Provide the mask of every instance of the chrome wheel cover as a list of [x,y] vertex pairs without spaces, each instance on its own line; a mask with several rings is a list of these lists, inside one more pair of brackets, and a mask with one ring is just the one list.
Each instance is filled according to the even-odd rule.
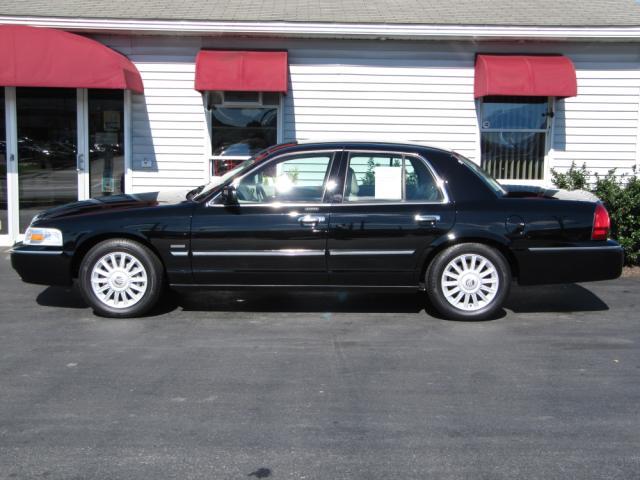
[[100,302],[112,308],[123,309],[130,307],[136,304],[142,299],[148,288],[148,281],[147,272],[142,263],[134,256],[125,252],[118,251],[104,255],[94,265],[91,272],[91,285],[93,293]]
[[499,277],[497,269],[489,259],[479,254],[462,254],[451,260],[444,269],[441,280],[442,291],[448,303],[460,310],[471,312],[479,310],[490,304],[495,298],[498,292],[499,284]]

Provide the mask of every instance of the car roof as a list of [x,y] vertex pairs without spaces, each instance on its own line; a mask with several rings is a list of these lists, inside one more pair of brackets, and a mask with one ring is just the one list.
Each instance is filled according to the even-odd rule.
[[451,150],[430,146],[406,143],[394,142],[349,141],[327,141],[319,142],[309,141],[285,143],[275,147],[279,153],[291,150],[296,151],[313,150],[336,149],[344,150],[355,149],[380,150],[387,151],[436,151],[451,154]]

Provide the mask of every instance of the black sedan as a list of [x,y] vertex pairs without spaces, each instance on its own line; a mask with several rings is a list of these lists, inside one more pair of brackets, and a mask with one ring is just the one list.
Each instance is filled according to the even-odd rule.
[[608,239],[609,217],[604,205],[583,193],[550,191],[540,188],[504,188],[469,160],[453,152],[416,145],[370,143],[281,144],[263,151],[214,181],[181,196],[158,193],[113,196],[78,202],[47,210],[34,218],[23,240],[12,249],[12,264],[24,281],[42,284],[77,284],[87,302],[102,316],[126,317],[144,314],[156,303],[164,288],[308,288],[402,290],[425,290],[433,306],[446,317],[456,319],[481,319],[493,316],[506,299],[513,278],[523,285],[612,279],[620,276],[624,257],[620,245]]

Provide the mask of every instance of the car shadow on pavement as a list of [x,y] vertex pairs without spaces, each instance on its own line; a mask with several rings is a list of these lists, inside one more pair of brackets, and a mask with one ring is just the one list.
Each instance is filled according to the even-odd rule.
[[177,297],[178,304],[184,311],[255,312],[297,312],[304,313],[309,312],[380,313],[418,313],[425,308],[425,295],[421,293],[390,293],[338,292],[317,292],[243,291],[199,291],[183,293]]
[[[145,316],[150,317],[169,313],[179,308],[185,311],[243,312],[305,312],[382,313],[418,313],[424,310],[431,316],[442,318],[429,304],[424,293],[379,293],[346,291],[342,292],[293,291],[287,292],[272,290],[248,290],[244,291],[207,291],[167,292],[156,307]],[[516,313],[601,311],[609,310],[608,305],[588,289],[576,284],[522,287],[514,285],[504,307]],[[88,309],[87,305],[76,288],[51,286],[44,289],[36,298],[37,303],[41,306],[76,309]],[[502,309],[493,319],[503,318],[507,313]]]
[[82,298],[79,292],[73,287],[50,286],[44,289],[36,298],[36,301],[40,306],[67,308],[78,309],[83,309],[87,308],[87,305]]
[[529,286],[514,286],[504,307],[516,313],[555,312],[578,312],[601,311],[609,310],[609,306],[590,290],[578,284],[561,284],[557,285]]

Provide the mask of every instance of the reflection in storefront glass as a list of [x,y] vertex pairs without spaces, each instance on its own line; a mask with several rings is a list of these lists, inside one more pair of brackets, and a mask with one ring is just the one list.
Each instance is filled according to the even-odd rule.
[[7,210],[8,206],[7,187],[7,180],[6,141],[5,116],[5,107],[4,88],[0,86],[0,234],[8,234],[8,225]]
[[486,97],[482,102],[481,135],[481,165],[488,173],[499,179],[542,179],[544,175],[544,159],[546,152],[546,133],[550,106],[546,97]]
[[78,184],[76,167],[77,139],[77,122],[76,113],[77,97],[75,89],[50,88],[16,88],[17,104],[18,154],[20,231],[24,231],[33,216],[43,210],[59,205],[78,200]]
[[89,162],[90,194],[92,198],[108,195],[124,193],[124,127],[123,92],[119,90],[89,90],[88,96],[89,110]]
[[244,108],[212,107],[212,152],[214,156],[250,156],[265,148],[277,144],[277,108]]

